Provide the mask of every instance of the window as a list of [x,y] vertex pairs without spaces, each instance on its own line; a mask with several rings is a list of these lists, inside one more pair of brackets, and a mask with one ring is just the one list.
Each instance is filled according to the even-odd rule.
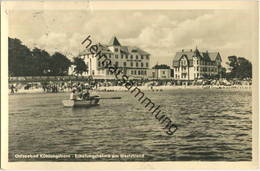
[[140,75],[140,71],[138,69],[138,75]]
[[118,66],[118,62],[116,60],[115,65],[116,66]]
[[98,63],[98,67],[102,66],[101,65],[100,60]]
[[136,75],[136,70],[134,70],[134,75]]
[[186,63],[186,60],[183,60],[183,64],[185,67]]
[[141,63],[141,67],[143,67],[143,63]]
[[131,73],[133,76],[133,71],[131,69]]
[[141,59],[143,59],[143,55],[141,55]]
[[115,55],[115,58],[118,58],[118,55]]
[[122,60],[124,55],[122,53],[121,58]]
[[145,76],[147,74],[145,70],[144,72]]
[[115,48],[115,52],[118,52],[118,48]]
[[124,67],[126,67],[126,62],[123,63]]
[[165,74],[165,71],[162,71],[162,74]]
[[199,65],[199,60],[197,60],[197,65]]
[[138,62],[136,62],[136,67],[138,67]]
[[133,55],[131,55],[130,58],[133,59]]
[[130,63],[131,67],[133,67],[133,62]]
[[148,61],[146,64],[146,67],[149,67]]
[[149,60],[149,55],[148,56],[147,54],[146,59]]
[[138,55],[136,55],[136,59],[138,59]]
[[199,71],[199,67],[197,67],[197,71]]
[[125,55],[126,59],[128,59],[128,55],[127,54]]

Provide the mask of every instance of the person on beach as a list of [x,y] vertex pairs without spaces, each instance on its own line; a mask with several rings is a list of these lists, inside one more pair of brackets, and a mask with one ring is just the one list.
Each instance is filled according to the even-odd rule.
[[14,94],[15,86],[12,84],[10,88],[11,90],[11,94]]

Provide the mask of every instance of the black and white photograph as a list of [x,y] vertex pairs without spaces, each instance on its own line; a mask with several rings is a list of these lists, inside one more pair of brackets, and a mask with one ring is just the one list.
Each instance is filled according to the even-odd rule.
[[259,20],[256,16],[257,12],[251,9],[258,4],[251,0],[248,9],[206,8],[201,9],[167,8],[150,9],[133,8],[109,8],[95,9],[94,5],[83,3],[75,3],[81,8],[75,9],[48,8],[44,1],[40,1],[34,5],[41,8],[21,8],[17,5],[11,5],[1,11],[7,16],[6,30],[6,56],[0,56],[7,61],[5,74],[6,84],[5,100],[7,105],[5,112],[7,128],[6,129],[8,163],[33,162],[85,162],[126,162],[203,162],[254,162],[253,142],[258,130],[253,130],[253,123],[258,124],[256,109],[258,104],[256,88],[258,77],[258,54],[257,27]]

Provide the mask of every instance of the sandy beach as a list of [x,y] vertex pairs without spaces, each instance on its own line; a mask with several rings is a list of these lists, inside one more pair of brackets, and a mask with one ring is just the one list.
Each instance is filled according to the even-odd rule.
[[[251,90],[251,86],[234,85],[234,86],[194,86],[170,86],[166,85],[168,86],[152,86],[154,87],[148,86],[138,86],[139,89],[143,91],[163,91],[168,90],[185,89],[230,89],[228,90],[232,89]],[[102,86],[92,91],[100,92],[99,91],[113,92],[117,92],[128,91],[126,87],[122,86],[112,86],[106,87]],[[43,89],[41,88],[34,88],[26,90],[22,88],[23,89],[19,89],[15,94],[19,94],[36,93],[44,93]],[[58,91],[61,92],[69,92],[71,91],[67,89],[63,91]],[[9,89],[9,95],[11,91]]]

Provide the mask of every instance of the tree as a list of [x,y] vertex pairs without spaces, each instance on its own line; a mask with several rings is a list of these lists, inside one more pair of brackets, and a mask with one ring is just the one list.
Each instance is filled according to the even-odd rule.
[[38,49],[39,48],[34,48],[32,51],[32,65],[35,69],[34,75],[42,76],[43,75],[48,75],[48,71],[49,72],[51,68],[50,69],[51,64],[50,61],[50,57],[49,53],[44,50]]
[[167,64],[163,64],[159,65],[157,64],[153,67],[151,68],[154,69],[170,69],[170,66],[166,65]]
[[70,67],[71,63],[69,59],[65,56],[62,54],[58,52],[56,52],[51,56],[50,61],[50,70],[49,75],[56,76],[60,76],[67,75],[68,73],[68,68]]
[[229,78],[236,78],[237,76],[237,66],[238,68],[237,56],[228,56],[229,63],[228,61],[227,64],[229,66],[228,70],[229,68],[230,73],[228,75]]
[[230,78],[237,78],[241,79],[246,78],[252,78],[252,66],[251,62],[243,57],[231,56],[228,57],[229,62],[227,63],[229,66],[229,73],[227,73],[227,77]]
[[9,71],[8,69],[9,76],[32,76],[55,75],[67,75],[68,69],[71,64],[70,60],[65,56],[62,54],[58,52],[54,53],[51,57],[47,51],[37,48],[35,48],[31,51],[27,46],[23,45],[21,41],[18,39],[8,38],[8,54],[9,52],[8,61],[8,65]]
[[22,43],[19,39],[16,39],[8,38],[8,52],[9,56],[8,57],[8,61],[9,75],[14,76],[25,76],[29,74],[33,73],[32,67],[30,65],[32,57],[31,54],[30,49],[24,45]]
[[73,63],[75,65],[74,72],[78,75],[82,75],[83,72],[87,72],[88,71],[88,67],[85,63],[83,59],[78,57],[75,57]]
[[242,57],[239,57],[238,60],[238,67],[237,71],[239,74],[238,73],[239,78],[252,78],[252,63],[246,59]]

